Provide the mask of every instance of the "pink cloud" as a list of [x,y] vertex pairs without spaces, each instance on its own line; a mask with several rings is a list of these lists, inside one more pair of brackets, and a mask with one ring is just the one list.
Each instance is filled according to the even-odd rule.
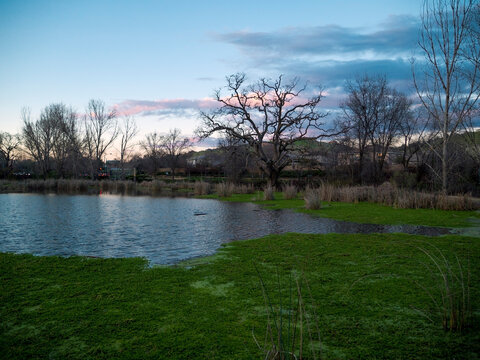
[[114,107],[120,115],[134,115],[146,112],[166,110],[183,110],[190,109],[194,110],[209,109],[218,107],[218,102],[212,98],[207,98],[194,100],[184,99],[178,99],[146,100],[126,100],[112,106]]

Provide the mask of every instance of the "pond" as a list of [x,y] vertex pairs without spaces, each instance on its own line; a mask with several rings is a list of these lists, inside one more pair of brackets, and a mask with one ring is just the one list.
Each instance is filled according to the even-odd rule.
[[64,256],[77,255],[103,257],[145,257],[153,264],[173,264],[186,259],[213,254],[220,245],[229,241],[261,237],[269,234],[290,232],[309,233],[364,233],[401,232],[413,234],[438,235],[448,233],[447,229],[412,226],[389,226],[351,223],[316,217],[287,210],[265,210],[252,203],[233,203],[214,200],[182,198],[165,198],[106,195],[95,196],[88,195],[0,194],[0,252],[29,253],[37,255],[59,255]]

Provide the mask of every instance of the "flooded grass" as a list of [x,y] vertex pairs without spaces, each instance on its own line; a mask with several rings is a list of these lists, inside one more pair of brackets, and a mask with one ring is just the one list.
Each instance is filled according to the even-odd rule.
[[[258,278],[259,271],[265,286],[285,308],[290,296],[288,286],[279,287],[277,278],[286,279],[300,273],[308,282],[316,308],[323,356],[327,359],[414,358],[428,359],[451,358],[475,358],[480,351],[479,307],[480,303],[480,239],[459,236],[427,237],[396,234],[344,235],[337,234],[319,235],[284,234],[228,244],[214,257],[199,259],[184,266],[148,268],[146,261],[138,258],[122,259],[107,259],[44,257],[28,255],[0,254],[0,346],[3,358],[14,359],[36,358],[69,359],[113,358],[236,359],[264,358],[264,354],[255,343],[254,338],[263,339],[269,319]],[[468,265],[471,288],[472,321],[460,332],[445,331],[427,289],[435,296],[440,279],[438,274],[425,272],[426,255],[417,248],[420,242],[432,244],[450,261]],[[310,318],[312,309],[307,305],[304,316]],[[419,308],[434,321],[418,313]]]

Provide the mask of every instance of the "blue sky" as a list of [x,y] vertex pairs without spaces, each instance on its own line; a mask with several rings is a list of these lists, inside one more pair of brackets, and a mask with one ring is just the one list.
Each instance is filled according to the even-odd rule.
[[103,99],[108,105],[133,114],[141,131],[140,135],[153,131],[165,132],[174,127],[180,128],[185,135],[191,135],[198,122],[198,110],[207,108],[214,90],[223,85],[225,76],[237,72],[245,72],[251,81],[260,77],[297,76],[313,85],[321,85],[326,89],[325,108],[334,109],[342,95],[345,80],[364,73],[386,73],[392,85],[407,91],[411,80],[409,58],[414,54],[421,0],[346,1],[247,1],[237,2],[215,1],[94,1],[84,0],[32,1],[0,0],[0,131],[19,132],[22,125],[19,112],[23,106],[31,107],[32,117],[37,117],[43,107],[53,102],[63,102],[82,112],[90,98]]

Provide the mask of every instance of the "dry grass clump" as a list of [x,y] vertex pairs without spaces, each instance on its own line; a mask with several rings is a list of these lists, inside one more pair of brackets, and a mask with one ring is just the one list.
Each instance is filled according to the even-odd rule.
[[297,198],[298,191],[296,187],[296,186],[289,184],[291,185],[288,185],[284,186],[283,191],[283,197],[288,200]]
[[273,187],[269,185],[265,187],[263,193],[263,200],[273,200],[275,199],[274,192],[274,187]]
[[194,194],[197,195],[208,195],[210,192],[210,184],[206,182],[202,181],[196,181],[194,185]]
[[235,191],[233,192],[240,194],[253,194],[255,191],[255,189],[253,185],[252,184],[244,185],[246,184],[243,184],[235,186]]
[[305,191],[304,197],[305,203],[305,207],[310,210],[317,210],[321,208],[322,206],[322,193],[320,189],[319,188],[315,189],[307,187]]
[[331,184],[322,182],[322,183],[318,189],[320,193],[321,200],[323,201],[330,202],[334,200],[335,188],[335,186]]
[[322,184],[317,190],[320,194],[320,198],[324,201],[335,201],[355,203],[360,202],[368,202],[377,203],[398,208],[416,208],[463,211],[464,210],[474,210],[479,208],[478,201],[476,204],[471,197],[467,195],[448,196],[443,194],[420,192],[395,188],[390,182],[386,182],[377,187],[371,186],[337,187],[327,184]]
[[223,197],[227,197],[231,196],[235,191],[236,193],[236,188],[234,184],[233,183],[229,183],[221,182],[223,183],[218,183],[216,186],[216,192],[218,196]]
[[163,181],[159,180],[153,180],[149,185],[150,191],[154,194],[159,194],[163,191],[162,190],[166,185],[167,184]]

